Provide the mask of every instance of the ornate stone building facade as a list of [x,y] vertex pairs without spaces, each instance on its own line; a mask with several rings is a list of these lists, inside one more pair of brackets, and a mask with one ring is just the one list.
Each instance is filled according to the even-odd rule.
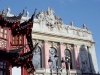
[[[58,65],[60,68],[58,72],[61,75],[65,75],[67,74],[69,69],[67,61],[63,66],[61,63],[61,61],[63,57],[66,62],[67,60],[67,57],[70,57],[70,74],[72,75],[86,73],[94,73],[92,74],[98,73],[98,67],[96,55],[95,48],[95,42],[94,42],[92,34],[88,29],[85,24],[83,24],[83,28],[78,28],[73,25],[73,22],[70,22],[70,25],[68,25],[64,24],[62,20],[59,16],[55,16],[54,12],[55,11],[50,8],[48,8],[47,11],[42,11],[37,14],[35,20],[34,18],[34,22],[32,32],[32,40],[34,45],[37,43],[39,43],[38,46],[33,53],[32,63],[33,63],[35,70],[34,74],[37,75],[50,75],[50,74],[52,70],[52,74],[51,75],[58,73],[56,72],[57,64],[54,57],[57,53],[59,55],[58,60]],[[12,44],[18,44],[16,43],[23,44],[27,44],[27,42],[24,38],[20,37],[14,37],[14,39],[9,37],[8,40],[9,42],[9,39],[13,41]],[[0,48],[4,46],[5,48],[8,47],[4,38],[2,41],[0,38],[0,44]],[[27,10],[26,15],[26,17],[22,17],[21,20],[21,22],[27,21],[30,17],[29,18],[29,13]],[[4,33],[1,27],[0,28],[0,37],[1,39],[2,33],[4,36],[2,37],[6,38],[7,32],[5,29]],[[22,69],[22,75],[29,75],[24,68],[20,68]],[[12,16],[14,15],[10,14],[10,9],[9,7],[7,14],[7,16]],[[28,46],[25,50],[24,48],[24,53],[28,52],[29,50]],[[13,45],[12,49],[13,49],[19,46],[22,46],[23,45],[18,45],[18,46],[14,45]],[[49,59],[50,57],[52,61],[52,62],[51,66],[48,61]],[[6,44],[7,45],[4,45],[5,42]],[[0,65],[2,64],[0,61]],[[3,45],[2,42],[3,42],[4,42]],[[1,70],[1,65],[0,68]],[[33,75],[32,73],[31,75]],[[10,46],[9,47],[10,49]]]
[[[64,24],[62,20],[59,16],[55,16],[54,13],[54,11],[50,8],[49,7],[47,11],[43,11],[38,13],[34,22],[35,22],[33,26],[33,34],[32,32],[33,42],[34,44],[38,42],[39,44],[38,48],[39,52],[38,56],[35,57],[37,57],[36,60],[38,60],[38,64],[36,61],[36,65],[39,65],[35,67],[37,68],[37,69],[35,73],[38,75],[46,75],[50,73],[50,67],[55,69],[56,68],[56,63],[54,59],[54,55],[57,53],[59,56],[59,63],[58,63],[60,67],[63,67],[62,71],[59,71],[60,74],[61,72],[61,75],[66,75],[68,68],[67,64],[66,64],[63,66],[61,66],[61,62],[62,56],[66,61],[66,57],[69,56],[70,56],[71,60],[70,69],[71,74],[74,75],[76,73],[98,73],[98,67],[96,58],[95,49],[95,43],[93,39],[92,34],[88,29],[85,24],[83,24],[83,28],[78,28],[73,25],[73,22],[69,23],[71,24],[69,25]],[[50,56],[53,61],[51,67],[48,62]],[[55,72],[57,71],[53,70],[53,73],[57,73]],[[34,58],[33,61],[35,60]]]

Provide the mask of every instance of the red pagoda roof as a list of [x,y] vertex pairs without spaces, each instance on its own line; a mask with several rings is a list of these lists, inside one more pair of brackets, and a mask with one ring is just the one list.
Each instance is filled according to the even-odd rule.
[[[7,27],[11,29],[12,35],[13,36],[24,35],[22,36],[26,35],[26,40],[27,38],[28,45],[30,49],[30,51],[26,53],[25,53],[22,55],[19,54],[23,49],[25,46],[19,48],[14,50],[11,50],[8,52],[1,50],[0,51],[0,59],[3,60],[8,60],[12,65],[13,66],[22,66],[26,68],[27,69],[29,69],[30,67],[31,70],[27,72],[33,72],[34,71],[34,67],[31,62],[32,61],[27,61],[28,58],[29,60],[32,56],[32,54],[34,50],[37,46],[38,44],[35,45],[35,47],[33,47],[32,36],[31,37],[32,31],[32,30],[34,19],[35,14],[36,10],[35,10],[33,15],[32,16],[29,20],[22,23],[20,22],[23,14],[24,14],[24,9],[22,13],[21,13],[17,16],[12,16],[10,17],[5,14],[3,10],[2,13],[0,15],[0,26],[3,27]],[[1,57],[4,56],[6,57]]]

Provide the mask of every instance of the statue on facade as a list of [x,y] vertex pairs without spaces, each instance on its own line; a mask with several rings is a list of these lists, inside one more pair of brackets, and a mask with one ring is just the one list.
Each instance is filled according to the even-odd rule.
[[83,29],[89,30],[88,29],[87,27],[84,23],[83,25]]
[[40,57],[42,57],[40,55],[41,51],[40,53],[40,48],[38,46],[33,53],[32,63],[33,63],[35,69],[42,67],[39,65],[41,64],[40,59],[41,61]]
[[50,8],[49,7],[45,15],[47,17],[45,17],[47,24],[48,25],[52,27],[54,27],[55,19],[54,15],[54,11]]
[[70,24],[72,28],[73,26],[73,22],[71,20]]
[[56,69],[56,62],[54,57],[56,53],[55,49],[54,48],[50,48],[49,52],[52,62],[51,68],[54,69]]
[[44,15],[43,10],[42,12],[38,12],[40,13],[35,16],[38,18],[40,25],[42,25],[44,21]]
[[89,62],[87,61],[89,61],[88,58],[86,50],[84,46],[81,46],[81,50],[80,48],[81,53],[80,51],[81,56],[82,68],[81,69],[82,73],[90,73],[90,71]]

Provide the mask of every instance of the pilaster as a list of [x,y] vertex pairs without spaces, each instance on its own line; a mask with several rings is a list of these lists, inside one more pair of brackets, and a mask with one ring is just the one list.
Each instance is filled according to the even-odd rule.
[[79,70],[80,70],[80,66],[79,59],[79,49],[78,45],[74,45],[74,49],[75,57],[76,69]]
[[48,64],[49,54],[49,45],[47,40],[45,40],[44,43],[44,50],[45,62],[45,68],[49,68],[49,62]]
[[[62,42],[60,42],[60,47],[61,59],[64,58],[65,61],[65,56],[64,51],[64,49],[65,51],[64,46]],[[66,68],[65,64],[63,64],[62,67]]]

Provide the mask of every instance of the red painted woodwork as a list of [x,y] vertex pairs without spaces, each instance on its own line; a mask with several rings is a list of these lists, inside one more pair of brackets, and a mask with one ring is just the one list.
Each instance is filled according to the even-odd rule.
[[21,72],[22,74],[20,75],[29,75],[25,68],[23,68],[25,67],[21,68]]
[[[21,70],[22,75],[29,75],[25,68],[23,67]],[[30,47],[26,46],[23,51],[22,54],[28,52],[29,48]],[[26,44],[27,44],[26,36],[24,36],[24,40],[23,43]]]

